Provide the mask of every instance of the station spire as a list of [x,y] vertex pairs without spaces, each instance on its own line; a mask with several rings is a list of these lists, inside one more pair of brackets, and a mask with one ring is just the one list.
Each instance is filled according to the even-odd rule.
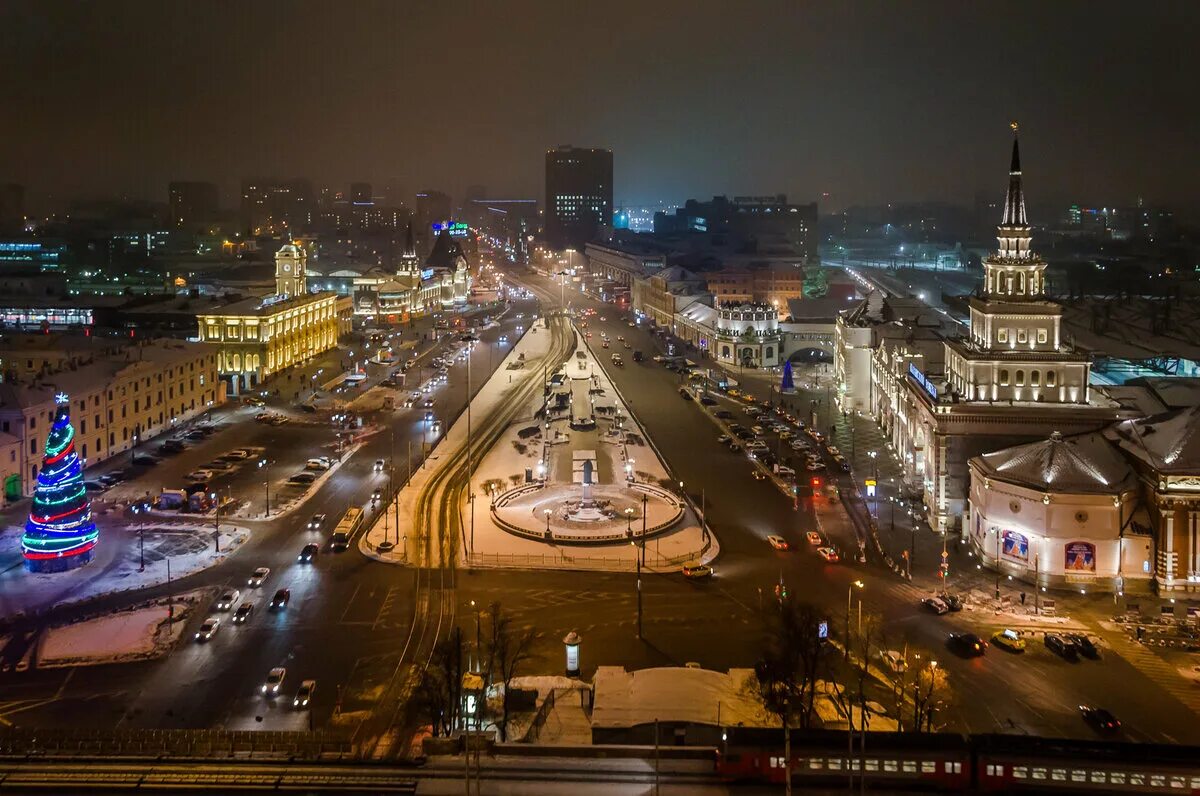
[[1009,186],[1006,198],[1003,218],[1001,223],[1002,227],[1028,227],[1022,181],[1022,174],[1020,165],[1018,133],[1018,123],[1014,120],[1010,125],[1013,132],[1013,140],[1009,179]]

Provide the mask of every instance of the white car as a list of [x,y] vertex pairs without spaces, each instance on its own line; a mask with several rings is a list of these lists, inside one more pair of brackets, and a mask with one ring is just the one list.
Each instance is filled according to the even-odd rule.
[[270,569],[266,567],[257,567],[248,580],[248,586],[256,588],[261,587],[269,575],[270,573]]
[[375,473],[383,472],[385,468],[385,461],[382,459],[377,459],[374,463],[373,469]]
[[251,452],[244,449],[235,449],[225,454],[225,457],[231,459],[243,460],[248,458],[251,456]]
[[820,535],[817,531],[810,531],[806,533],[806,538],[809,543],[815,546],[822,546],[823,541]]
[[817,549],[818,554],[826,561],[832,563],[840,561],[837,551],[830,547],[824,546]]
[[240,599],[240,591],[233,589],[224,591],[215,604],[216,609],[220,611],[231,611]]
[[782,536],[776,535],[768,535],[767,540],[775,550],[788,550],[789,548],[788,542]]
[[900,674],[904,673],[907,669],[907,662],[902,652],[895,650],[884,650],[880,652],[880,658],[884,667],[893,673]]
[[795,471],[790,467],[783,465],[779,465],[775,469],[776,476],[785,477],[795,477]]
[[286,675],[286,668],[281,667],[271,669],[265,681],[261,687],[261,693],[271,697],[277,695],[280,691]]
[[949,611],[949,607],[945,601],[937,597],[932,596],[922,599],[921,605],[931,612],[937,615],[944,615]]
[[185,478],[190,481],[195,482],[205,482],[211,480],[214,475],[213,470],[199,469],[188,474]]
[[211,639],[215,635],[219,628],[220,624],[220,620],[214,617],[210,617],[205,620],[199,629],[195,634],[195,639],[199,642],[205,642]]
[[307,708],[314,694],[316,685],[316,680],[303,680],[293,701],[293,707],[301,709]]

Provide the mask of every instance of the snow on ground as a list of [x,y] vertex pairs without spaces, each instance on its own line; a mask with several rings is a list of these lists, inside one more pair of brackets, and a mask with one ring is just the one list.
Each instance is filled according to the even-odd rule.
[[39,668],[50,668],[122,662],[157,657],[167,652],[182,633],[185,625],[184,619],[197,593],[174,598],[174,619],[168,605],[153,605],[101,617],[70,625],[49,629],[42,637],[37,654]]
[[[141,525],[115,527],[103,525],[94,561],[70,572],[43,574],[30,573],[24,568],[20,552],[20,529],[11,529],[0,537],[0,617],[40,611],[60,604],[83,601],[109,593],[146,588],[164,583],[170,578],[177,579],[212,566],[239,550],[249,537],[249,530],[222,523],[220,539],[220,553],[215,552],[212,526],[181,527],[148,523]],[[145,569],[141,572],[142,555],[139,549],[139,530],[143,536]]]

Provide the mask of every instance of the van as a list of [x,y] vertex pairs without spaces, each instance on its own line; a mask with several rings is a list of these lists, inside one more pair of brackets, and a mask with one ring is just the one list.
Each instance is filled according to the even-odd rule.
[[156,503],[156,508],[164,510],[178,510],[183,508],[189,499],[186,491],[181,489],[173,490],[164,489],[157,498]]

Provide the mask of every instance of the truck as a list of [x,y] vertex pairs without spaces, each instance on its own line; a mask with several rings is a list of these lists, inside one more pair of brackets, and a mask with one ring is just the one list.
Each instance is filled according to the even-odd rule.
[[644,362],[644,357],[643,352],[640,350],[635,350],[633,353],[633,362]]

